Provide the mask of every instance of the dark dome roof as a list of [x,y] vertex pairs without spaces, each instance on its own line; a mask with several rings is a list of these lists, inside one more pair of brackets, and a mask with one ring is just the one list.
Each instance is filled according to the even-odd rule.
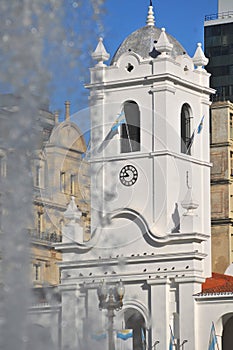
[[[138,54],[145,59],[150,57],[154,58],[159,55],[159,52],[155,50],[154,45],[158,40],[161,33],[161,29],[156,27],[147,25],[137,30],[128,36],[119,47],[116,52],[111,62],[111,66],[117,61],[122,54],[130,51],[134,52]],[[171,54],[171,56],[175,58],[177,56],[186,53],[184,48],[182,46],[174,37],[167,33],[166,33],[170,42],[174,45]]]

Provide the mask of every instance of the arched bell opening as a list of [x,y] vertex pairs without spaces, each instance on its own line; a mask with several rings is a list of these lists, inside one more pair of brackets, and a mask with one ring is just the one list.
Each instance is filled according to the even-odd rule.
[[193,140],[191,134],[191,110],[190,106],[186,103],[182,106],[181,113],[181,153],[189,154],[190,156],[191,152],[192,142]]
[[222,342],[222,350],[232,350],[233,338],[233,314],[230,314],[223,316],[223,325]]
[[139,107],[137,103],[133,101],[126,101],[124,104],[125,123],[124,122],[121,126],[121,153],[124,153],[140,151],[141,146],[140,143],[141,134],[140,129],[140,112]]

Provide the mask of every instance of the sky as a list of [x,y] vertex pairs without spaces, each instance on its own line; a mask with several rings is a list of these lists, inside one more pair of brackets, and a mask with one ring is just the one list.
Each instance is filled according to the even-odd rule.
[[[205,15],[213,14],[217,13],[217,8],[218,0],[197,0],[194,2],[187,0],[153,0],[154,11],[155,15],[156,26],[160,28],[165,27],[167,32],[177,39],[186,50],[191,57],[194,55],[198,41],[204,45],[204,21]],[[110,55],[110,60],[105,64],[109,63],[115,52],[124,39],[134,31],[142,27],[146,24],[146,20],[149,4],[149,0],[106,0],[105,5],[105,13],[102,17],[103,23],[103,29],[93,31],[93,36],[96,37],[94,41],[92,36],[92,44],[96,40],[96,45],[92,48],[94,50],[97,43],[98,36],[104,37],[104,42],[106,49]],[[75,94],[75,88],[68,97],[64,95],[59,96],[59,100],[52,101],[51,110],[61,109],[61,119],[64,114],[64,103],[67,98],[71,103],[71,113],[75,113],[77,110],[82,109],[88,106],[88,92],[79,98]],[[73,84],[79,84],[80,91],[84,90],[84,81],[77,82],[77,79]],[[72,85],[72,79],[67,83]]]
[[[154,12],[155,14],[156,26],[160,28],[165,27],[167,32],[176,38],[186,50],[191,57],[195,51],[197,42],[203,42],[204,22],[205,15],[213,14],[217,13],[217,0],[196,0],[195,2],[188,0],[153,0]],[[149,2],[149,0],[107,0],[106,4],[107,12],[104,18],[104,25],[105,31],[104,36],[106,47],[111,55],[111,57],[120,43],[131,33],[146,24],[146,20]]]

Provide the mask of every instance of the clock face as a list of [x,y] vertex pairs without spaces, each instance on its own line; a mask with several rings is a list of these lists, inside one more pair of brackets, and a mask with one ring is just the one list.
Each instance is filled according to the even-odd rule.
[[138,178],[138,172],[136,168],[134,166],[130,165],[125,165],[121,170],[119,176],[121,183],[126,186],[130,186],[134,185]]

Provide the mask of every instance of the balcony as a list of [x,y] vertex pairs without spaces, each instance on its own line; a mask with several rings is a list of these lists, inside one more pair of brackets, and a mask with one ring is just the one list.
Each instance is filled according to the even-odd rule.
[[228,11],[224,12],[215,14],[206,15],[205,17],[205,21],[215,20],[228,18],[233,17],[233,11]]
[[38,232],[38,231],[34,229],[29,229],[31,230],[28,230],[31,241],[32,240],[38,241],[46,243],[54,243],[61,242],[62,240],[62,236],[59,234],[58,234],[55,232],[50,233],[46,232]]

